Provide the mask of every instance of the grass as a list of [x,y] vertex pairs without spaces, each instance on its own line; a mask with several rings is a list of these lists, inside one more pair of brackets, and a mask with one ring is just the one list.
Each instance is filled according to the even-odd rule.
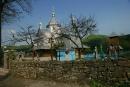
[[111,86],[104,83],[98,82],[100,81],[92,80],[90,83],[90,87],[130,87],[130,82],[126,82],[118,83],[115,84],[114,82],[112,86],[111,84]]
[[108,87],[110,86],[106,86],[97,81],[93,80],[90,82],[90,87]]

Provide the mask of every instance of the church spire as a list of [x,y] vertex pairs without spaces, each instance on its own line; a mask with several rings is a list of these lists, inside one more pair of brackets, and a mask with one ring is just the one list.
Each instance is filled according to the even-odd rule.
[[51,27],[56,26],[60,26],[57,21],[56,19],[55,12],[54,8],[53,7],[51,14],[51,18],[47,26],[48,27],[53,26]]
[[52,13],[52,17],[55,17],[55,11],[53,7]]
[[57,22],[55,15],[55,11],[53,7],[52,12],[52,16],[49,24],[52,25],[50,24],[54,25],[58,23]]
[[42,26],[42,22],[41,21],[38,25],[38,30],[36,36],[39,36],[41,33]]

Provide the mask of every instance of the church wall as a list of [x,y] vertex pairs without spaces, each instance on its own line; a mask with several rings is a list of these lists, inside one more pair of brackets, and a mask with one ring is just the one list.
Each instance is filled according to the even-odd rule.
[[[40,58],[41,57],[50,57],[51,55],[51,50],[49,49],[44,49],[42,50],[37,50],[37,52]],[[54,57],[54,53],[53,51],[53,55]]]
[[66,50],[61,50],[57,51],[57,57],[59,60],[59,57],[61,61],[70,60],[75,60],[75,51],[73,50],[68,51],[67,55],[66,52]]

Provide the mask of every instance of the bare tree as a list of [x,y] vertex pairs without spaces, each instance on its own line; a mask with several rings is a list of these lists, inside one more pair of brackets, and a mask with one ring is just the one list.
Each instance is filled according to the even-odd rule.
[[[96,31],[96,24],[94,18],[90,17],[88,18],[84,17],[80,17],[78,18],[71,15],[70,18],[70,22],[68,26],[64,28],[66,30],[66,34],[64,31],[60,33],[60,36],[66,38],[72,42],[73,43],[74,43],[77,48],[81,48],[79,47],[79,43],[76,43],[76,42],[72,37],[78,38],[80,42],[82,50],[83,50],[83,42],[82,41],[84,37],[90,34],[95,31]],[[78,57],[81,58],[80,53],[80,49],[78,49]]]
[[36,30],[32,29],[34,27],[30,26],[25,27],[27,28],[21,27],[20,26],[21,29],[22,30],[15,33],[17,34],[13,35],[12,33],[13,40],[15,43],[20,42],[26,42],[29,46],[30,44],[32,49],[33,55],[33,59],[34,57],[35,52],[34,49],[34,45],[33,40],[36,35]]
[[32,29],[33,26],[26,26],[28,27],[23,28],[25,27],[20,27],[21,30],[15,33],[17,34],[15,36],[14,37],[12,33],[12,35],[13,39],[17,42],[25,42],[29,45],[34,45],[32,44],[33,42],[33,38],[34,38],[36,34],[36,30]]
[[[58,35],[58,33],[56,29],[55,33],[51,33],[49,39],[48,37],[49,40],[51,52],[51,60],[53,60],[53,57],[54,49],[57,49],[64,46],[63,38],[55,35]],[[55,55],[56,56],[56,60],[57,60],[57,56]],[[60,58],[59,57],[59,59],[60,59]]]
[[95,27],[96,29],[96,24],[93,18],[91,17],[88,18],[88,19],[85,17],[75,18],[77,17],[74,18],[71,14],[71,22],[70,29],[72,30],[72,34],[74,34],[76,38],[77,36],[80,40],[82,48],[83,48],[83,45],[82,40],[86,35],[90,34],[96,30]]

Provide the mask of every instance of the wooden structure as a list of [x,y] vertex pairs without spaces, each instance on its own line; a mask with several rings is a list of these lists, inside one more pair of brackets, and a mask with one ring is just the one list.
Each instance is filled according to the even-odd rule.
[[108,40],[109,44],[110,45],[114,45],[115,47],[115,45],[118,46],[119,46],[119,36],[115,35],[117,36],[110,36]]
[[120,47],[119,42],[119,36],[115,35],[114,36],[110,36],[108,39],[108,50],[107,48],[109,56],[109,57],[113,57],[115,59],[116,57],[116,60],[119,56]]

